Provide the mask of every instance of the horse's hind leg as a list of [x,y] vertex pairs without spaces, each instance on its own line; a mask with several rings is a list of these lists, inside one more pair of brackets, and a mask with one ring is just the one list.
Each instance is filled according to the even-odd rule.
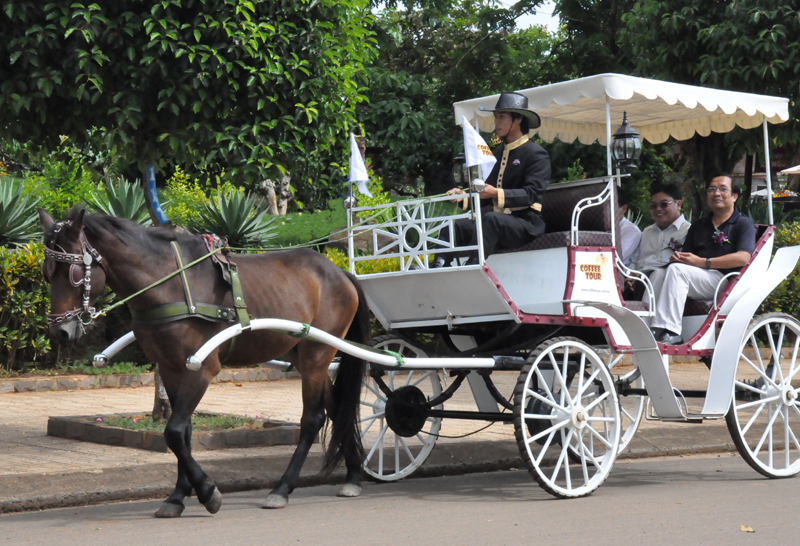
[[[288,503],[288,496],[295,488],[299,479],[300,472],[314,441],[325,422],[326,417],[324,404],[325,392],[331,386],[327,378],[327,367],[336,350],[326,346],[314,344],[307,344],[298,351],[300,364],[305,361],[306,365],[298,364],[298,370],[301,374],[302,388],[303,410],[300,426],[300,435],[296,449],[285,472],[277,485],[269,494],[263,506],[268,509],[284,508]],[[308,366],[310,362],[316,363],[312,366]]]
[[194,489],[200,502],[212,514],[217,512],[221,506],[221,495],[216,487],[208,478],[200,466],[191,456],[191,417],[205,392],[213,374],[210,366],[204,368],[200,373],[183,372],[176,381],[174,377],[167,376],[163,378],[173,409],[172,415],[168,421],[164,434],[166,442],[178,459],[178,478],[175,489],[155,514],[156,517],[179,517],[184,509],[183,499]]

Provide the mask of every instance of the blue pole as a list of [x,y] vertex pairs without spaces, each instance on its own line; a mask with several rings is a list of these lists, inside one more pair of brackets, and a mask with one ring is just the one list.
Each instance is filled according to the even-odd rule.
[[160,224],[170,223],[160,205],[156,188],[155,171],[153,164],[147,164],[146,169],[147,196],[154,214]]

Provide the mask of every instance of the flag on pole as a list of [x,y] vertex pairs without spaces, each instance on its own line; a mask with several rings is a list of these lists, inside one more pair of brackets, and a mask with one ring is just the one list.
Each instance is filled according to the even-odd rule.
[[349,182],[357,182],[358,191],[362,194],[373,197],[367,187],[368,176],[366,166],[354,134],[351,132],[350,140]]
[[465,116],[462,116],[462,125],[464,138],[465,156],[467,167],[471,167],[476,165],[480,165],[482,175],[484,179],[487,178],[497,160],[489,147],[476,129],[472,127]]

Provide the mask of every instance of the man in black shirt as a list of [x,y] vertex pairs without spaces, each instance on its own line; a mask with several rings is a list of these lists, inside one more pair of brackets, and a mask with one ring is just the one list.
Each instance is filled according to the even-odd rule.
[[681,251],[672,254],[663,285],[656,297],[657,303],[656,312],[652,325],[657,341],[667,344],[681,344],[681,325],[682,313],[687,297],[700,300],[709,300],[713,298],[718,284],[727,273],[739,270],[748,263],[755,248],[755,226],[752,220],[740,213],[735,204],[740,195],[740,190],[727,175],[720,175],[713,178],[706,186],[707,200],[711,212],[690,227]]
[[[521,94],[505,92],[501,95],[494,110],[495,118],[495,133],[504,143],[493,150],[497,161],[486,181],[486,185],[480,197],[487,202],[482,208],[482,224],[484,255],[489,256],[499,248],[518,248],[545,232],[545,226],[541,216],[542,198],[549,184],[551,171],[549,155],[541,146],[529,140],[527,132],[540,126],[540,116],[527,108],[527,98]],[[456,241],[460,246],[473,245],[478,241],[474,222],[467,220],[458,220],[455,225]],[[452,257],[440,255],[434,262],[433,267],[440,267]],[[445,228],[440,236],[444,240],[450,240]],[[460,189],[454,189],[447,193],[453,194],[462,193]],[[471,263],[477,263],[475,254],[471,259]],[[462,206],[466,204],[466,199],[462,199]]]

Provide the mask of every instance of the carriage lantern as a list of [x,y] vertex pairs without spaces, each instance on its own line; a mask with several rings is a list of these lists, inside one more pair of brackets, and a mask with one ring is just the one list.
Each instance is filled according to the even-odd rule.
[[641,153],[641,143],[639,139],[640,133],[628,124],[627,116],[627,112],[624,112],[624,118],[622,124],[613,135],[612,154],[621,171],[625,172],[628,167],[634,167]]

